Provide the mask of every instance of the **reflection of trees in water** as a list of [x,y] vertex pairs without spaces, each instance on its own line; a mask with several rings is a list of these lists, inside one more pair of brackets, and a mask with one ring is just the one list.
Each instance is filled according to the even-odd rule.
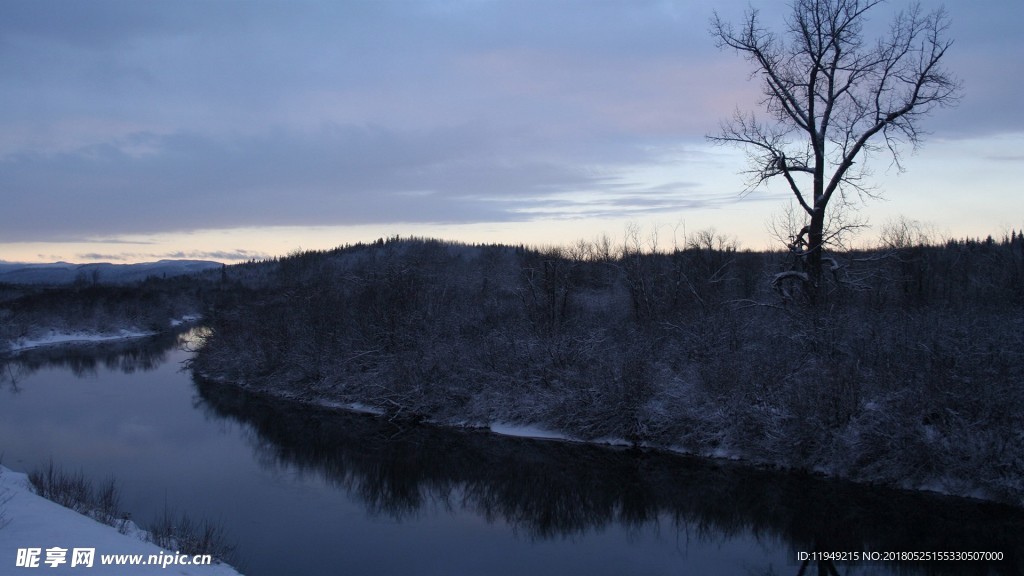
[[54,345],[21,351],[15,355],[0,357],[0,384],[8,384],[17,390],[18,383],[43,368],[67,369],[79,378],[96,376],[99,367],[128,374],[154,370],[165,362],[169,351],[176,349],[184,336],[180,333],[170,332],[148,337],[116,341]]
[[[245,393],[235,388],[196,380],[201,400],[212,415],[234,418],[252,426],[254,447],[263,464],[316,473],[361,499],[370,511],[401,519],[414,516],[426,505],[437,504],[473,510],[490,521],[504,521],[535,538],[570,536],[616,524],[632,530],[670,519],[677,529],[706,540],[749,534],[766,541],[785,540],[793,553],[792,574],[801,570],[794,552],[815,550],[938,551],[1002,551],[1007,559],[1002,565],[934,563],[913,565],[879,565],[900,572],[947,574],[969,573],[1020,574],[1024,568],[1024,511],[997,505],[884,489],[875,489],[805,476],[669,455],[576,444],[501,437],[482,432],[402,426],[372,416],[315,409]],[[805,567],[805,575],[828,566]]]

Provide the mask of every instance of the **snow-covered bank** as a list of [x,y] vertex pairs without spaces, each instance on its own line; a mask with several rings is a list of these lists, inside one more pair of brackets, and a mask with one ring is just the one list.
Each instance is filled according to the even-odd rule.
[[864,266],[819,302],[792,302],[763,281],[785,265],[780,254],[741,253],[698,240],[688,249],[646,254],[628,247],[617,255],[607,246],[583,244],[571,250],[532,250],[519,247],[468,247],[427,240],[397,241],[287,257],[258,284],[213,308],[204,323],[210,328],[191,364],[195,372],[254,391],[316,404],[361,405],[384,412],[389,419],[544,436],[553,433],[590,442],[624,439],[629,445],[741,460],[759,466],[818,472],[861,483],[934,490],[1024,506],[1024,437],[1019,433],[1024,406],[1024,339],[1020,275],[1024,269],[1024,244],[923,246],[896,258],[888,251],[848,254]]
[[48,333],[34,338],[19,338],[10,343],[8,350],[12,352],[18,352],[31,349],[49,346],[75,344],[88,344],[132,339],[152,336],[157,332],[126,329],[122,329],[114,333],[72,332],[62,332],[50,329]]
[[[53,573],[63,573],[71,568],[75,549],[94,550],[92,567],[81,564],[75,567],[92,576],[120,576],[127,573],[135,575],[165,575],[228,576],[240,574],[227,564],[199,565],[184,565],[194,559],[190,556],[176,556],[174,551],[165,550],[132,536],[122,534],[117,530],[36,495],[31,489],[27,475],[0,466],[0,569],[0,573],[13,573],[19,568],[19,559],[24,564],[25,549],[39,549],[38,566]],[[53,548],[65,550],[56,558],[63,558],[63,563],[56,565],[61,571],[55,572],[47,562],[48,550]],[[136,558],[142,563],[130,566],[114,564],[114,557],[126,563]],[[151,558],[158,563],[147,565]],[[168,564],[165,568],[160,563]]]
[[[63,331],[52,328],[31,337],[18,338],[5,343],[0,340],[0,352],[15,353],[33,349],[52,346],[91,344],[129,340],[154,336],[160,332],[149,330],[141,330],[137,328],[127,327],[115,331],[103,332],[84,330],[77,330]],[[168,324],[169,329],[177,329],[196,322],[202,317],[198,315],[186,315],[179,318],[171,319]]]
[[536,425],[519,425],[501,422],[495,422],[489,426],[489,430],[493,433],[501,435],[534,439],[559,440],[567,441],[574,440],[565,434],[550,430],[544,428]]
[[209,385],[235,388],[246,394],[275,400],[275,404],[290,404],[337,411],[366,414],[384,419],[411,422],[426,426],[459,430],[473,430],[497,435],[560,443],[576,443],[620,449],[629,448],[683,457],[696,457],[710,460],[729,461],[753,469],[767,469],[812,475],[828,479],[858,483],[868,486],[891,488],[910,492],[927,493],[954,498],[1005,504],[1024,509],[1024,500],[1016,499],[1019,490],[1009,497],[987,489],[979,483],[952,475],[928,477],[924,479],[863,478],[837,466],[799,466],[783,461],[764,458],[727,446],[719,446],[712,450],[694,450],[691,446],[647,440],[629,440],[620,436],[609,435],[592,437],[583,437],[541,422],[521,423],[505,419],[489,420],[470,417],[435,417],[423,414],[404,415],[367,402],[342,401],[310,392],[300,393],[286,387],[278,387],[235,381],[200,371],[196,374]]

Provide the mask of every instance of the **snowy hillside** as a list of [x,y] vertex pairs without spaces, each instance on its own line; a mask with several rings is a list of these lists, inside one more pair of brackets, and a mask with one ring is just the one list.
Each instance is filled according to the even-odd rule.
[[0,283],[25,284],[68,284],[78,281],[93,283],[121,284],[144,280],[149,277],[166,277],[190,274],[221,267],[222,263],[200,260],[161,260],[156,262],[132,264],[117,264],[105,263],[75,264],[63,262],[53,263],[17,263],[0,261]]
[[[41,568],[46,573],[76,573],[78,568],[92,576],[127,574],[127,564],[131,574],[218,576],[230,576],[239,574],[227,564],[191,565],[204,560],[161,549],[155,545],[121,533],[117,530],[36,495],[31,489],[26,475],[0,466],[0,559],[0,572],[6,574],[33,567]],[[92,551],[91,557],[79,555],[76,551]]]

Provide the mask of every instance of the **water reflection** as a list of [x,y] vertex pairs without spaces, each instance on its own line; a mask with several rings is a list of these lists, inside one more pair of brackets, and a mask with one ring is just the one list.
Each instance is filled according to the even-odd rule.
[[168,353],[190,340],[190,331],[163,333],[148,337],[111,341],[100,341],[93,343],[78,343],[47,346],[20,351],[16,354],[0,355],[0,385],[7,384],[17,389],[18,383],[44,368],[66,369],[79,378],[96,377],[99,367],[128,374],[152,371],[166,362]]
[[251,425],[253,446],[263,466],[294,469],[320,475],[360,499],[370,512],[400,519],[415,517],[430,504],[472,511],[491,521],[504,521],[535,540],[568,537],[618,524],[634,530],[667,522],[691,537],[710,540],[746,535],[789,543],[792,574],[832,574],[864,569],[865,564],[798,563],[796,551],[1001,551],[1006,559],[1000,563],[955,564],[950,562],[878,564],[867,573],[962,574],[1024,574],[1024,511],[999,505],[853,485],[806,476],[648,452],[500,437],[484,433],[398,425],[370,416],[302,407],[198,380],[199,405],[212,416],[232,418]]
[[[217,423],[241,422],[262,468],[301,472],[326,479],[375,515],[402,520],[429,519],[439,508],[511,525],[525,541],[588,540],[590,534],[625,530],[639,539],[657,531],[694,542],[720,543],[755,538],[769,546],[786,547],[789,563],[756,573],[791,574],[1023,574],[1024,511],[994,505],[865,487],[714,462],[634,451],[526,440],[427,427],[402,427],[374,417],[312,409],[242,393],[235,389],[197,381],[195,404]],[[123,452],[130,468],[119,473],[129,485],[144,486],[148,465],[166,475],[163,459],[195,466],[194,477],[175,479],[176,485],[192,482],[197,493],[211,493],[223,474],[216,469],[246,447],[228,442],[226,452],[218,452],[190,435],[203,433],[187,417],[194,414],[189,406],[169,417],[161,443],[155,424],[140,435],[139,421],[157,420],[144,406],[171,406],[171,380],[130,378],[135,395],[123,395],[94,385],[80,390],[53,388],[67,402],[71,417],[44,401],[30,408],[26,398],[8,414],[8,421],[33,409],[40,414],[34,428],[23,423],[0,434],[2,441],[15,437],[22,446],[63,426],[61,434],[85,446],[86,461],[98,458],[112,462]],[[0,382],[14,383],[44,368],[64,369],[88,378],[107,369],[125,373],[148,372],[166,362],[187,334],[136,341],[27,351],[0,364]],[[797,561],[796,551],[928,551],[993,550],[1005,553],[1002,564],[835,564]],[[294,502],[278,492],[260,492],[241,476],[225,482],[253,502],[261,499]],[[293,538],[277,533],[272,537],[286,542],[276,554],[292,563],[298,540],[316,539],[315,531]],[[317,520],[333,522],[335,534],[345,533],[339,521],[326,513]],[[141,462],[150,451],[162,454],[155,465]],[[98,397],[106,412],[84,402]],[[234,519],[231,529],[242,530],[247,520]],[[283,505],[267,507],[279,518]],[[219,491],[210,501],[229,499]],[[312,573],[318,566],[305,566],[302,573]],[[52,449],[43,441],[36,452]],[[381,535],[379,524],[366,529]]]

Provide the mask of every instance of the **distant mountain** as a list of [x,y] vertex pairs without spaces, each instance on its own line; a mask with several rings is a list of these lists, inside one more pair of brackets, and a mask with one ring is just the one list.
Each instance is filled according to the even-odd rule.
[[197,260],[161,260],[157,262],[130,264],[94,263],[86,264],[73,264],[64,262],[50,263],[17,263],[0,261],[0,283],[25,284],[69,284],[78,281],[90,283],[121,284],[144,280],[150,277],[169,277],[196,273],[222,267],[220,262]]

